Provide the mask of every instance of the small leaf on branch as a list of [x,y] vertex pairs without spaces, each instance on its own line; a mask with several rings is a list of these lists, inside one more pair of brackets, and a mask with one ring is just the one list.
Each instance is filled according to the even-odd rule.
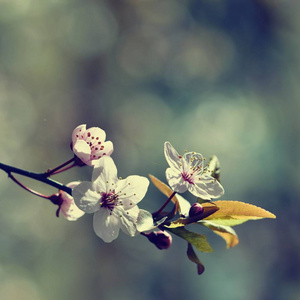
[[184,239],[188,242],[195,246],[199,251],[206,252],[213,252],[213,250],[207,240],[205,236],[197,233],[191,232],[187,230],[183,227],[178,227],[180,228],[166,228],[167,230],[176,235]]
[[204,266],[199,259],[194,251],[193,247],[192,247],[191,243],[188,243],[187,255],[189,259],[193,262],[197,264],[197,271],[198,275],[200,275],[205,271],[205,267]]
[[202,220],[203,221],[199,221],[199,224],[203,225],[210,229],[215,233],[222,237],[225,241],[227,246],[227,248],[231,248],[235,246],[239,243],[239,240],[237,235],[235,231],[229,226],[219,225],[214,223],[210,221]]
[[[213,214],[205,218],[205,220],[210,220],[216,224],[228,226],[228,225],[232,226],[240,224],[249,220],[255,220],[265,218],[276,218],[276,216],[270,212],[264,209],[251,204],[246,203],[238,201],[217,200],[219,201],[214,201],[214,204],[220,209]],[[212,204],[208,203],[202,203],[203,207],[206,207]]]

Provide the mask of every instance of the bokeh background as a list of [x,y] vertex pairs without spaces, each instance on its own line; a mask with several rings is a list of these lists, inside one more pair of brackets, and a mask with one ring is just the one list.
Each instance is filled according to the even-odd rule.
[[[207,157],[215,153],[221,161],[221,178],[225,191],[224,200],[239,200],[260,206],[278,215],[276,220],[251,221],[235,228],[240,238],[240,245],[227,251],[223,240],[203,228],[196,228],[207,236],[215,252],[208,254],[197,253],[207,269],[201,277],[196,274],[196,266],[186,258],[186,243],[175,236],[170,250],[159,251],[143,237],[130,238],[121,233],[118,240],[106,245],[92,232],[92,215],[86,215],[75,223],[55,216],[56,207],[45,200],[29,194],[10,181],[4,172],[0,171],[0,298],[9,300],[98,299],[108,300],[121,299],[198,299],[215,300],[300,299],[299,178],[299,122],[300,3],[295,0],[270,1],[266,0],[97,0],[0,0],[0,90],[1,162],[41,173],[73,157],[69,147],[71,134],[76,125],[98,126],[107,131],[107,139],[114,141],[115,151],[113,155],[120,176],[152,174],[164,181],[167,164],[163,155],[163,142],[169,140],[178,151],[195,150]],[[154,212],[166,199],[151,186],[140,207]],[[55,178],[60,181],[90,180],[91,168],[75,168]],[[57,191],[25,180],[30,186],[50,194]]]

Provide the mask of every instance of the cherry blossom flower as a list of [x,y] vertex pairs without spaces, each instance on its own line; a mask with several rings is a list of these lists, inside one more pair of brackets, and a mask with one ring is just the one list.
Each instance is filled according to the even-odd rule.
[[[75,221],[79,218],[85,214],[85,212],[79,209],[76,205],[72,196],[67,193],[63,191],[60,191],[60,197],[62,202],[60,206],[60,210],[66,219],[70,221]],[[73,188],[79,184],[80,184],[80,180],[75,182],[71,182],[66,185],[67,186],[71,188]]]
[[94,168],[92,176],[92,182],[83,182],[73,189],[73,196],[78,207],[87,213],[94,213],[93,222],[94,232],[107,243],[112,241],[118,237],[119,229],[132,237],[138,234],[136,226],[139,209],[136,204],[142,200],[146,193],[150,181],[144,177],[135,175],[129,176],[125,179],[117,179],[117,169],[112,159],[105,155]]
[[75,155],[84,163],[90,166],[94,166],[96,162],[102,157],[106,155],[106,156],[110,156],[113,151],[113,145],[111,141],[105,141],[106,135],[105,131],[97,127],[92,127],[86,130],[86,124],[82,124],[75,128],[72,134],[72,149]]
[[168,142],[165,142],[164,147],[164,151],[166,159],[170,167],[166,171],[166,177],[169,184],[173,190],[179,193],[182,193],[188,190],[194,195],[203,199],[208,200],[213,198],[217,198],[224,194],[224,190],[222,186],[216,179],[209,175],[207,171],[203,166],[203,157],[200,153],[190,152],[185,153],[183,156],[179,155],[172,145]]

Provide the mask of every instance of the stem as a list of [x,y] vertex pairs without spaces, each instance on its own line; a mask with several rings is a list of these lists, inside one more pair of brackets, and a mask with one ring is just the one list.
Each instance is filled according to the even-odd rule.
[[[57,174],[61,172],[69,169],[74,166],[76,165],[74,163],[70,166],[66,168],[65,167],[62,171],[61,169],[71,163],[75,161],[76,157],[75,156],[66,162],[51,170],[49,170],[44,174],[48,177],[52,175]],[[60,170],[59,172],[56,171]]]
[[169,203],[176,193],[175,190],[171,195],[162,206],[159,210],[153,213],[152,214],[153,218],[154,217],[158,216],[167,205]]
[[72,189],[60,183],[49,178],[46,177],[48,177],[47,173],[37,173],[26,171],[24,170],[0,163],[0,169],[1,169],[7,173],[10,178],[12,178],[10,173],[14,173],[33,179],[39,181],[64,191],[71,195],[72,195]]
[[37,196],[47,199],[49,199],[49,197],[33,190],[27,187],[18,180],[17,180],[10,172],[8,176],[16,183],[24,189],[29,192]]

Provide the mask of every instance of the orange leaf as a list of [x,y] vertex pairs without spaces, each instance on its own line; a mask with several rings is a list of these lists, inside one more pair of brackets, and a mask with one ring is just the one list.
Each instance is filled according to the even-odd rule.
[[213,231],[217,234],[222,237],[225,241],[226,242],[227,248],[231,248],[235,246],[239,243],[239,240],[237,236],[231,234],[226,232],[215,231]]

